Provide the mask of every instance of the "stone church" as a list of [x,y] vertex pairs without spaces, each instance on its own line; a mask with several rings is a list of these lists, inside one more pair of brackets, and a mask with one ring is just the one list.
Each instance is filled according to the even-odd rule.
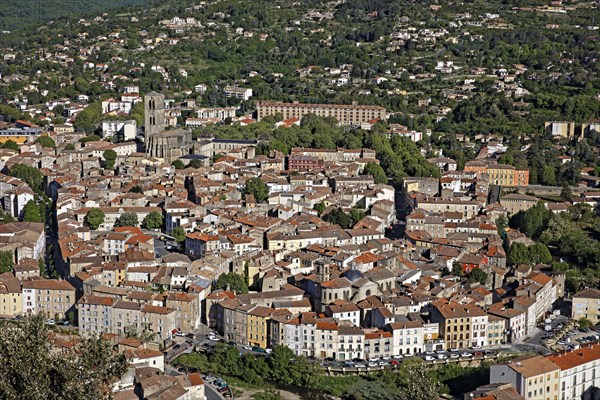
[[191,131],[184,129],[166,129],[165,120],[165,115],[166,111],[164,95],[155,92],[151,92],[145,96],[144,100],[145,108],[145,136],[146,154],[152,157],[164,159],[165,162],[170,163],[178,158],[192,153],[194,145],[192,139]]

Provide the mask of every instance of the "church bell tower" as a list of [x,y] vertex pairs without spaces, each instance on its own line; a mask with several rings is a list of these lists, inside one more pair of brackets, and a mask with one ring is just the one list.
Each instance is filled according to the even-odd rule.
[[144,97],[145,115],[145,142],[149,143],[150,137],[165,130],[165,99],[164,95],[155,92],[151,92]]

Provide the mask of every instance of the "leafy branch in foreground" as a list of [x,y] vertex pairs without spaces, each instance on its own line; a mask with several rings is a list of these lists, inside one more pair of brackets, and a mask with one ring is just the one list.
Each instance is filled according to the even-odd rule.
[[76,400],[93,399],[109,399],[111,391],[111,383],[127,371],[126,358],[117,352],[110,343],[99,338],[83,339],[70,349],[61,353],[52,350],[48,329],[44,322],[43,316],[39,315],[16,322],[6,322],[0,325],[0,357],[3,361],[0,365],[0,398],[11,400],[64,399]]

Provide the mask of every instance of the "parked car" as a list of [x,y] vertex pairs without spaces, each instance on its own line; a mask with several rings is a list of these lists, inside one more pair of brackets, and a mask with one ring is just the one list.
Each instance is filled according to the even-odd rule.
[[379,364],[379,366],[386,366],[389,364],[385,361],[380,361]]
[[464,358],[472,357],[472,354],[467,352],[465,352],[460,355],[463,359]]
[[46,322],[46,324],[50,325],[54,325],[56,324],[54,320],[52,319],[48,319]]
[[392,358],[396,360],[403,359],[403,355],[399,354],[398,355],[394,355]]
[[217,388],[218,392],[219,392],[223,394],[224,393],[229,391],[229,390],[228,386],[224,386],[222,387],[218,389]]
[[368,367],[377,367],[377,363],[375,362],[369,362],[368,365]]
[[227,385],[226,381],[225,381],[221,379],[217,379],[215,383],[216,386],[220,388],[225,387],[227,387]]
[[266,351],[260,347],[258,346],[253,346],[251,350],[254,352],[265,353],[266,353]]
[[173,348],[173,350],[177,350],[182,346],[180,344],[176,344]]
[[449,351],[454,352],[459,352],[459,348],[453,348]]
[[376,362],[380,359],[377,357],[371,357],[367,360],[370,362]]
[[449,358],[444,354],[438,354],[437,357],[438,359],[443,360]]
[[394,359],[390,361],[390,364],[393,365],[399,365],[400,363],[400,362]]
[[389,361],[390,359],[390,357],[388,356],[383,356],[382,355],[381,360],[385,361]]
[[455,353],[451,353],[450,356],[451,359],[456,359],[460,357],[459,354]]
[[425,355],[425,360],[428,361],[433,361],[434,359],[434,357],[429,355],[427,355],[426,357]]

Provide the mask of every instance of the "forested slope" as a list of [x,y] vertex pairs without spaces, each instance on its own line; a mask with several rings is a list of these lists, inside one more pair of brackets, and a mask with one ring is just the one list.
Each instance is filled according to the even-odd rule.
[[50,21],[57,18],[74,14],[78,15],[97,12],[132,5],[139,5],[151,3],[155,3],[155,1],[143,0],[0,0],[0,30],[9,30]]

